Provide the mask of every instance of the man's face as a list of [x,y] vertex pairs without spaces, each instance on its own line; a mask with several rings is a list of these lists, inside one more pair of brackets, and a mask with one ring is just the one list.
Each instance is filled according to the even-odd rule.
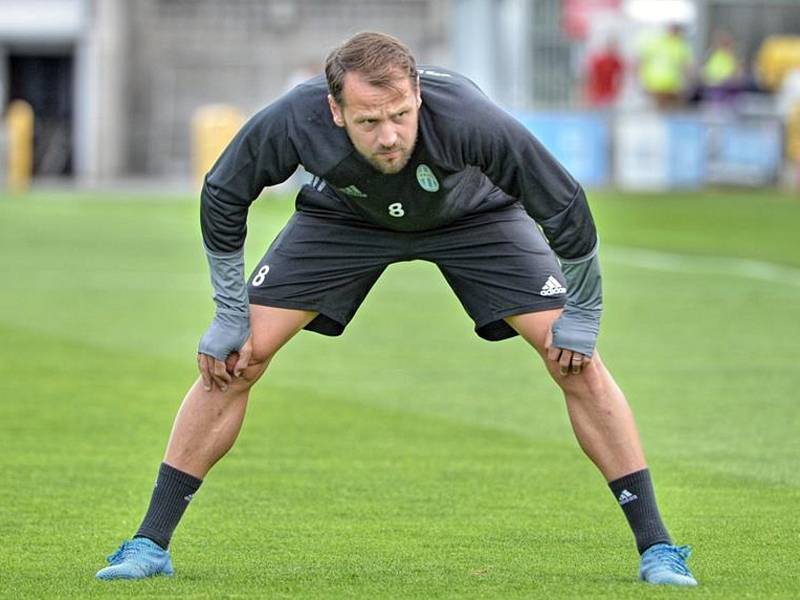
[[419,108],[422,104],[418,84],[415,90],[408,77],[398,77],[395,89],[374,86],[366,82],[358,72],[348,72],[345,77],[343,89],[343,106],[338,105],[330,95],[328,99],[334,121],[339,126],[345,128],[356,150],[376,169],[385,174],[397,174],[408,162],[415,146],[417,135]]

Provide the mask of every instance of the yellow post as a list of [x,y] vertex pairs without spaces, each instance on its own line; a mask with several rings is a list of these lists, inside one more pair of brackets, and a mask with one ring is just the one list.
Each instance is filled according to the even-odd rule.
[[786,156],[796,164],[800,164],[800,102],[796,102],[793,106],[789,114],[786,124],[786,140],[785,144],[786,150]]
[[8,135],[8,168],[7,185],[12,193],[23,193],[27,191],[30,185],[33,168],[33,147],[34,125],[34,114],[30,104],[22,100],[14,100],[9,105],[6,117],[6,124]]
[[193,172],[198,188],[202,186],[204,176],[208,172],[222,152],[244,123],[245,117],[238,108],[228,105],[217,104],[200,107],[196,110],[192,119],[192,138]]
[[794,168],[792,185],[797,189],[800,189],[800,102],[796,102],[792,107],[787,118],[785,126],[785,153],[790,165]]
[[766,38],[762,43],[756,56],[756,70],[761,84],[771,91],[777,90],[782,83],[785,76],[792,70],[800,67],[800,36],[788,36],[774,35]]

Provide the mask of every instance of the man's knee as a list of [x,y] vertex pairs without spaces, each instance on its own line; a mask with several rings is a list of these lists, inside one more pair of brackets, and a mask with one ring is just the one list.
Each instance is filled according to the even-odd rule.
[[249,362],[249,366],[263,365],[265,369],[269,364],[274,356],[277,352],[277,348],[275,348],[271,345],[258,343],[257,337],[254,341]]
[[[250,389],[262,376],[266,370],[274,353],[270,353],[263,350],[257,350],[254,348],[248,361],[248,365],[242,370],[239,376],[232,379],[231,386],[232,391],[239,392]],[[226,363],[229,373],[233,371],[238,355],[232,355]]]
[[569,373],[565,375],[560,374],[560,366],[556,363],[545,358],[548,370],[555,381],[566,395],[579,400],[589,401],[602,399],[608,392],[609,386],[613,384],[597,352],[590,362],[585,363],[580,373]]
[[248,362],[248,366],[243,370],[238,380],[243,387],[249,388],[261,378],[267,369],[275,353],[264,349],[256,349],[255,346]]
[[247,366],[236,380],[238,387],[250,388],[263,374],[274,356],[288,340],[312,320],[318,314],[315,312],[255,305],[250,305],[251,319],[250,355]]

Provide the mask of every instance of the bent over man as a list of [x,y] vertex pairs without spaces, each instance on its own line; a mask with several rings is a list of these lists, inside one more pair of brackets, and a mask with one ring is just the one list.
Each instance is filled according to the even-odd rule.
[[[521,335],[542,357],[550,375],[564,393],[571,422],[580,445],[606,479],[632,530],[641,556],[639,576],[654,584],[697,585],[686,564],[689,548],[674,546],[660,516],[633,417],[624,397],[595,350],[602,306],[597,234],[583,190],[524,127],[492,103],[473,83],[452,71],[418,67],[409,51],[398,39],[379,33],[360,33],[329,54],[324,75],[301,84],[254,116],[240,131],[207,176],[201,199],[201,224],[217,309],[212,324],[200,341],[198,356],[200,377],[187,394],[178,413],[147,513],[133,540],[125,541],[97,576],[101,579],[136,578],[173,573],[168,545],[183,512],[211,467],[232,447],[242,424],[249,392],[281,347],[303,328],[330,336],[341,334],[384,269],[393,262],[417,259],[435,262],[473,320],[477,335],[491,341]],[[296,211],[245,283],[243,250],[248,207],[265,187],[285,181],[300,164],[315,177],[297,194]]]

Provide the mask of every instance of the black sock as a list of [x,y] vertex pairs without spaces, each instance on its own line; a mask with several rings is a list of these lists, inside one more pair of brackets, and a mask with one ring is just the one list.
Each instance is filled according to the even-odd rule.
[[653,545],[659,543],[672,543],[670,536],[660,517],[648,468],[627,475],[608,484],[611,490],[621,507],[635,536],[638,550],[640,554]]
[[134,537],[146,537],[165,549],[169,546],[171,537],[192,497],[199,488],[202,481],[165,463],[161,463],[155,487],[153,491],[149,507],[143,521]]

